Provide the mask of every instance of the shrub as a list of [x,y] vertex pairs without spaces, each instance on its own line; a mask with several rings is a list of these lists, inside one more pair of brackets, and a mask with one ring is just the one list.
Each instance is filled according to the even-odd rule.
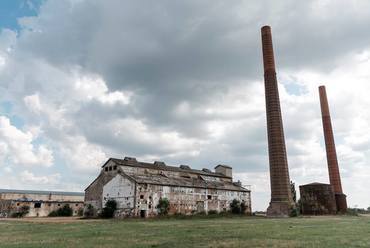
[[83,216],[84,212],[84,209],[83,208],[79,208],[77,212],[78,217],[79,216]]
[[29,213],[29,211],[30,207],[28,206],[24,206],[26,205],[22,206],[18,209],[18,211],[11,214],[11,217],[16,218],[21,218],[25,216],[25,215]]
[[290,210],[290,215],[288,216],[292,217],[296,217],[299,216],[299,209],[296,207],[292,207]]
[[72,216],[73,214],[73,209],[68,205],[70,204],[67,204],[63,206],[63,207],[51,212],[50,212],[48,216],[50,217],[65,216]]
[[160,198],[157,206],[158,211],[159,215],[167,215],[169,210],[169,200],[166,198]]
[[89,218],[93,217],[95,215],[95,211],[94,207],[90,204],[89,203],[83,213],[84,217]]
[[235,214],[239,214],[243,213],[242,210],[241,204],[239,200],[235,199],[230,203],[230,208],[232,213]]
[[211,210],[209,211],[208,212],[209,215],[215,215],[219,213],[215,210]]
[[117,203],[114,199],[110,199],[106,202],[105,206],[102,211],[101,216],[101,217],[106,218],[112,218],[114,215],[115,210],[116,212],[117,207]]

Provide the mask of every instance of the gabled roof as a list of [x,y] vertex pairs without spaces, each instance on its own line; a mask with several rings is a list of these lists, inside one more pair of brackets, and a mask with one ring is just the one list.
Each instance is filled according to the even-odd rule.
[[170,171],[181,172],[192,173],[201,175],[217,177],[230,178],[220,173],[218,173],[210,171],[206,171],[194,169],[191,169],[188,165],[186,169],[184,166],[177,167],[175,166],[169,166],[167,165],[163,162],[157,161],[153,163],[141,162],[140,162],[133,158],[127,158],[127,157],[124,159],[111,158],[101,167],[103,167],[110,161],[112,161],[118,165],[136,167],[144,168],[161,170],[166,171]]

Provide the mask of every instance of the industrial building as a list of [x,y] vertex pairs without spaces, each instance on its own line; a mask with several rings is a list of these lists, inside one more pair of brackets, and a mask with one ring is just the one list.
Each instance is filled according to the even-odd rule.
[[50,191],[21,190],[20,190],[0,189],[0,217],[10,217],[14,213],[18,212],[21,208],[25,206],[28,208],[28,212],[24,217],[41,217],[48,216],[51,212],[63,207],[68,204],[73,210],[73,215],[77,215],[79,210],[83,208],[84,193],[80,192],[72,192]]
[[225,165],[219,165],[215,167],[215,172],[208,169],[197,170],[193,169],[186,165],[180,165],[179,167],[169,166],[162,162],[157,161],[153,163],[139,162],[134,158],[126,157],[122,159],[111,158],[103,165],[99,176],[85,189],[85,207],[92,205],[98,214],[102,209],[110,198],[116,200],[119,209],[115,212],[116,217],[126,217],[131,216],[152,217],[158,214],[157,206],[160,199],[166,198],[169,202],[169,214],[179,213],[188,215],[201,212],[207,213],[212,210],[217,212],[228,211],[230,208],[230,203],[235,199],[245,204],[246,208],[246,213],[251,213],[251,191],[242,186],[240,182],[233,182],[232,177],[232,168]]

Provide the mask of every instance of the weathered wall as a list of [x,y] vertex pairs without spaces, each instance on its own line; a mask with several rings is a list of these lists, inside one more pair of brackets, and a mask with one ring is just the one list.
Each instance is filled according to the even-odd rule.
[[82,201],[84,200],[84,196],[75,195],[51,194],[53,193],[49,194],[48,193],[44,194],[34,194],[26,193],[28,194],[20,193],[0,193],[0,199],[2,199],[6,200],[6,199],[10,200],[25,199],[37,201]]
[[309,215],[317,215],[336,214],[337,209],[336,208],[336,204],[335,197],[332,186],[328,184],[311,184],[307,185],[300,186],[301,206],[301,210],[302,214]]
[[102,204],[103,186],[111,179],[117,174],[117,171],[107,172],[102,171],[95,181],[91,184],[89,186],[85,191],[85,197],[84,201],[86,206],[90,204],[96,209],[100,209],[102,208]]
[[116,175],[116,176],[109,181],[109,182],[104,185],[103,189],[103,193],[102,206],[105,206],[105,203],[110,199],[114,199],[117,203],[117,208],[121,210],[119,210],[118,216],[123,215],[132,215],[135,205],[135,182],[125,177],[120,175]]
[[83,201],[75,202],[74,201],[68,202],[46,202],[48,201],[41,202],[29,201],[7,200],[0,200],[0,216],[5,217],[10,217],[12,213],[16,212],[20,210],[22,206],[29,206],[29,213],[24,217],[43,217],[48,216],[50,212],[57,210],[67,204],[71,207],[73,211],[73,215],[77,215],[79,210],[79,209],[83,209],[84,205]]
[[[118,203],[119,208],[120,208],[118,216],[125,216],[130,215],[139,216],[144,213],[146,217],[150,216],[154,216],[158,214],[156,207],[158,204],[160,198],[167,198],[170,203],[170,208],[169,213],[172,214],[176,213],[189,214],[200,212],[207,212],[211,210],[214,210],[218,212],[227,211],[230,209],[230,204],[234,198],[247,204],[247,213],[251,213],[251,205],[250,192],[231,191],[210,189],[197,188],[179,187],[145,184],[137,184],[135,195],[135,186],[133,182],[121,175],[118,175],[107,183],[103,190],[103,205],[107,199],[115,199]],[[129,207],[136,205],[134,209]]]

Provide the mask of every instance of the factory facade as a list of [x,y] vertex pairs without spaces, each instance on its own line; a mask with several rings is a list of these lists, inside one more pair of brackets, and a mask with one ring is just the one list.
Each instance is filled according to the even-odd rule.
[[13,213],[20,211],[24,207],[28,207],[28,212],[24,217],[43,217],[48,216],[50,212],[54,211],[68,204],[73,210],[73,215],[77,215],[79,210],[83,209],[84,205],[83,198],[84,200],[84,193],[78,192],[45,191],[25,190],[18,190],[0,189],[0,217],[11,217]]
[[153,163],[139,162],[134,158],[126,157],[123,159],[110,158],[103,166],[99,175],[85,190],[85,207],[92,205],[97,213],[104,207],[106,202],[111,199],[116,200],[118,209],[115,214],[116,217],[127,217],[131,216],[144,217],[152,217],[158,215],[157,205],[160,199],[166,198],[169,202],[169,214],[175,214],[177,213],[190,215],[196,213],[214,211],[221,212],[230,210],[230,203],[235,199],[243,203],[246,207],[245,213],[251,213],[251,191],[242,186],[240,182],[233,182],[232,177],[232,168],[225,165],[217,165],[214,172],[208,169],[197,170],[193,169],[186,165],[182,165],[178,167],[173,166],[169,166],[162,162],[157,161]]

